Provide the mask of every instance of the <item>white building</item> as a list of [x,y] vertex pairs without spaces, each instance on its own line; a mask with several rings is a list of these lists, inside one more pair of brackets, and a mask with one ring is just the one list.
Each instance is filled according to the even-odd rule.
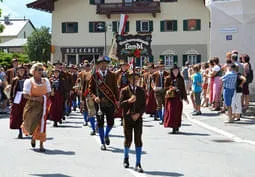
[[5,51],[8,52],[21,52],[23,51],[23,47],[26,43],[27,41],[27,37],[30,36],[35,29],[34,25],[32,24],[30,20],[26,19],[9,19],[9,17],[7,16],[3,18],[5,19],[0,20],[0,25],[1,23],[4,27],[4,29],[2,33],[0,33],[0,49]]
[[[255,4],[255,0],[207,0],[206,5],[210,10],[211,21],[210,44],[210,56],[216,56],[220,57],[221,61],[224,62],[226,52],[236,50],[241,54],[245,53],[249,55],[251,59],[250,62],[255,70],[255,62],[254,60],[255,56],[255,52],[254,48],[255,44],[255,9],[254,11]],[[250,86],[250,90],[255,97],[255,86],[254,84]]]
[[[106,38],[107,54],[110,47],[113,36],[118,28],[118,23],[121,13],[128,14],[129,18],[126,32],[129,34],[152,34],[152,39],[151,45],[152,55],[148,57],[155,61],[159,58],[164,59],[166,64],[170,65],[175,62],[181,66],[188,59],[192,64],[204,60],[208,60],[209,34],[209,10],[205,7],[204,0],[169,0],[153,1],[107,0],[92,0],[88,1],[80,0],[38,0],[27,5],[28,7],[37,9],[47,11],[52,13],[52,37],[53,59],[76,64],[81,62],[85,59],[91,60],[103,54]],[[107,31],[103,30],[107,27]]]

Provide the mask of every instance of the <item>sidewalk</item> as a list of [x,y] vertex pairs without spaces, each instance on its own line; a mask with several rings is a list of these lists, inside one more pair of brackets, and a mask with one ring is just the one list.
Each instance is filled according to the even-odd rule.
[[202,115],[196,116],[192,116],[191,112],[193,111],[192,104],[190,100],[190,104],[183,103],[184,106],[183,113],[188,120],[214,132],[218,133],[227,137],[237,142],[248,143],[255,146],[255,104],[254,102],[250,103],[249,108],[245,114],[241,116],[241,121],[236,121],[235,123],[227,124],[223,122],[227,119],[227,115],[216,111],[212,111],[207,108],[201,108]]

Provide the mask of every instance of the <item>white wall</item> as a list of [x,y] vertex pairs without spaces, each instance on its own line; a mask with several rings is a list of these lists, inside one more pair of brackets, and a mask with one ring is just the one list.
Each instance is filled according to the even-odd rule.
[[26,24],[22,30],[19,32],[21,33],[19,33],[17,38],[24,38],[24,32],[26,32],[26,38],[30,36],[35,29],[34,29],[30,23],[26,23]]

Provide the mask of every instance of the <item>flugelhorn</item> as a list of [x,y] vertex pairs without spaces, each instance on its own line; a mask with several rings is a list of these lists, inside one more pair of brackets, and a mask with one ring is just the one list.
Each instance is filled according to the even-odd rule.
[[99,102],[98,105],[98,109],[97,114],[98,116],[102,116],[103,114],[101,110],[101,107]]

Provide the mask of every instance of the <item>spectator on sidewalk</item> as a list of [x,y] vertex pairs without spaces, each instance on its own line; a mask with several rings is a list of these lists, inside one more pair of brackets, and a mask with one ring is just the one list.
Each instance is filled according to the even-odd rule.
[[242,98],[241,98],[242,96],[243,86],[246,81],[246,78],[238,72],[237,73],[236,87],[232,100],[232,105],[231,103],[232,111],[232,116],[233,120],[239,121],[240,120],[240,116],[242,112],[242,101],[241,103]]
[[196,115],[201,115],[201,109],[200,111],[201,103],[201,99],[202,85],[203,79],[202,81],[202,76],[200,72],[199,65],[197,64],[198,65],[194,65],[193,68],[194,73],[193,78],[192,87],[192,91],[194,95],[195,101],[195,111],[191,114],[195,116]]
[[242,55],[241,58],[243,63],[244,69],[245,78],[246,76],[246,81],[243,86],[243,94],[242,101],[243,109],[245,112],[248,108],[250,98],[249,93],[249,84],[252,83],[253,77],[253,72],[250,62],[250,57],[246,54]]
[[209,79],[207,76],[209,72],[209,65],[206,61],[206,63],[203,63],[201,67],[201,73],[203,77],[202,80],[203,78],[202,91],[202,99],[203,101],[201,105],[203,107],[208,107],[209,100],[208,91],[207,93],[208,89],[208,85]]
[[237,75],[235,71],[236,71],[236,65],[234,64],[232,64],[229,69],[229,73],[228,71],[221,79],[223,83],[224,91],[223,89],[223,94],[224,102],[228,109],[228,120],[224,122],[226,123],[231,123],[233,122],[232,115],[232,107],[231,109],[232,100],[236,86]]
[[191,83],[189,75],[189,61],[186,61],[184,69],[182,71],[182,77],[183,75],[185,85],[186,93],[189,94],[191,89],[190,90],[191,85],[190,87],[191,84],[189,83]]

